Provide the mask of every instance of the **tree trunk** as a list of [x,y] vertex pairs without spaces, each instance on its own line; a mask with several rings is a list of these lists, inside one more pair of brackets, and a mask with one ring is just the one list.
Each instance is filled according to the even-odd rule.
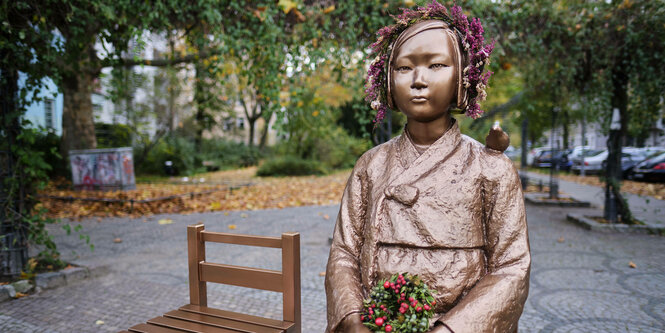
[[248,117],[249,136],[248,137],[248,145],[249,147],[253,147],[254,145],[255,125],[258,118],[259,117]]
[[94,149],[97,145],[95,133],[94,121],[91,96],[94,80],[96,76],[91,72],[82,70],[63,77],[62,83],[63,99],[62,141],[61,146],[63,157],[67,158],[70,150],[79,149]]
[[197,62],[195,66],[195,86],[194,97],[196,109],[195,117],[196,121],[195,142],[195,146],[198,152],[201,148],[204,125],[205,117],[205,105],[204,86],[203,88],[204,80],[204,72],[205,68],[201,62]]
[[562,114],[562,149],[568,149],[569,147],[569,129],[570,121],[569,114],[567,110],[564,110]]
[[[28,210],[25,206],[26,195],[22,170],[16,166],[18,158],[13,150],[21,130],[19,122],[22,113],[19,109],[18,96],[18,71],[13,68],[0,68],[0,122],[0,138],[4,141],[0,145],[0,196],[3,201],[0,213],[0,267],[0,282],[18,277],[28,261],[28,240],[27,233],[28,227],[18,212],[24,213]],[[0,54],[0,58],[5,59],[7,54]]]
[[606,171],[605,169],[606,180],[604,218],[611,223],[621,222],[631,224],[633,223],[633,217],[626,200],[623,197],[620,191],[622,174],[621,166],[622,144],[626,131],[628,121],[627,110],[628,94],[627,96],[628,75],[621,69],[615,69],[612,73],[612,82],[613,88],[612,105],[613,113],[609,136],[607,143],[608,151],[608,157],[606,161]]
[[263,117],[265,121],[264,127],[263,127],[260,141],[259,145],[259,149],[263,150],[267,144],[268,134],[270,126],[270,122],[272,117],[272,113],[267,113],[267,116]]

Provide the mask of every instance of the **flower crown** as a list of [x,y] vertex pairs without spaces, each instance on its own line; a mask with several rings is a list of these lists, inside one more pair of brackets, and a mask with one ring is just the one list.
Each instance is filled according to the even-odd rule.
[[463,52],[467,54],[468,64],[463,70],[461,83],[466,91],[469,100],[461,111],[468,116],[476,120],[484,111],[480,109],[479,103],[487,98],[486,89],[490,76],[494,73],[490,71],[483,73],[484,66],[489,65],[489,57],[494,48],[494,42],[484,45],[483,28],[479,18],[468,19],[463,13],[461,7],[454,5],[448,14],[446,7],[434,0],[427,7],[419,7],[415,10],[403,8],[401,14],[393,17],[397,23],[382,28],[377,32],[378,40],[370,46],[372,50],[370,57],[374,57],[367,74],[365,86],[366,100],[377,113],[374,123],[379,124],[389,110],[389,106],[387,93],[388,89],[387,75],[389,58],[394,42],[404,30],[416,23],[426,20],[441,20],[445,22],[455,31],[462,41]]

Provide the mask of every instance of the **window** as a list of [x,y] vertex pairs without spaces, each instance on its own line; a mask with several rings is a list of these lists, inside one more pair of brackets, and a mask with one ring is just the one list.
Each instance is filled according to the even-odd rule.
[[240,129],[244,129],[245,125],[245,119],[243,117],[239,117],[236,119],[237,123],[237,127]]
[[45,127],[48,128],[54,128],[54,101],[51,99],[47,99],[44,101],[45,109]]

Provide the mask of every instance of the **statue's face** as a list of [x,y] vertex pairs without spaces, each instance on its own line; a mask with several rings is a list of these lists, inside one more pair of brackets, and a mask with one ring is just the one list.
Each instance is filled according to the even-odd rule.
[[453,102],[456,89],[456,66],[453,55],[455,51],[452,40],[442,28],[424,31],[407,40],[397,51],[392,70],[392,82],[393,86],[392,93],[396,107],[406,115],[408,119],[421,122],[429,122],[449,115],[449,105]]

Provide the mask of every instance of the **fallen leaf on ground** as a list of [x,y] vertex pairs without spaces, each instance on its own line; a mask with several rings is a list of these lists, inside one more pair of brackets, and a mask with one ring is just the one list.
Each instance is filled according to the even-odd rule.
[[229,229],[234,230],[238,227],[237,226],[233,224],[232,224],[228,226]]
[[319,276],[325,276],[326,274],[326,272],[324,271],[322,272],[321,273],[320,271]]
[[560,243],[563,243],[565,241],[564,237],[560,237],[557,241]]
[[112,241],[115,243],[121,243],[122,241],[122,239],[120,238],[116,238]]
[[[58,197],[95,198],[123,200],[128,202],[96,202],[76,200],[41,199],[40,207],[47,209],[49,218],[71,218],[75,220],[86,217],[142,217],[157,214],[187,214],[200,212],[219,211],[228,216],[230,211],[257,210],[317,205],[338,204],[349,176],[349,170],[323,176],[259,177],[255,177],[256,167],[240,169],[214,172],[204,174],[207,184],[137,184],[135,190],[119,191],[77,191],[66,189],[72,185],[64,181],[54,181],[38,194]],[[146,202],[137,202],[141,200],[158,198],[176,196],[172,199]],[[191,197],[189,193],[205,193]],[[233,190],[229,190],[228,186],[236,186]],[[127,201],[135,200],[133,206]]]
[[98,320],[94,323],[97,325],[103,325],[104,323],[105,322],[101,320]]
[[16,292],[15,295],[16,298],[19,298],[27,296],[27,294],[19,292]]
[[171,219],[160,219],[158,222],[159,225],[163,225],[172,224],[173,222],[173,220]]
[[327,214],[322,217],[326,220],[328,220],[330,218],[329,215],[327,215]]
[[634,262],[630,261],[629,264],[628,264],[630,268],[636,268],[636,264]]
[[249,216],[247,214],[243,213],[242,212],[240,216],[242,217],[240,218],[246,218]]

